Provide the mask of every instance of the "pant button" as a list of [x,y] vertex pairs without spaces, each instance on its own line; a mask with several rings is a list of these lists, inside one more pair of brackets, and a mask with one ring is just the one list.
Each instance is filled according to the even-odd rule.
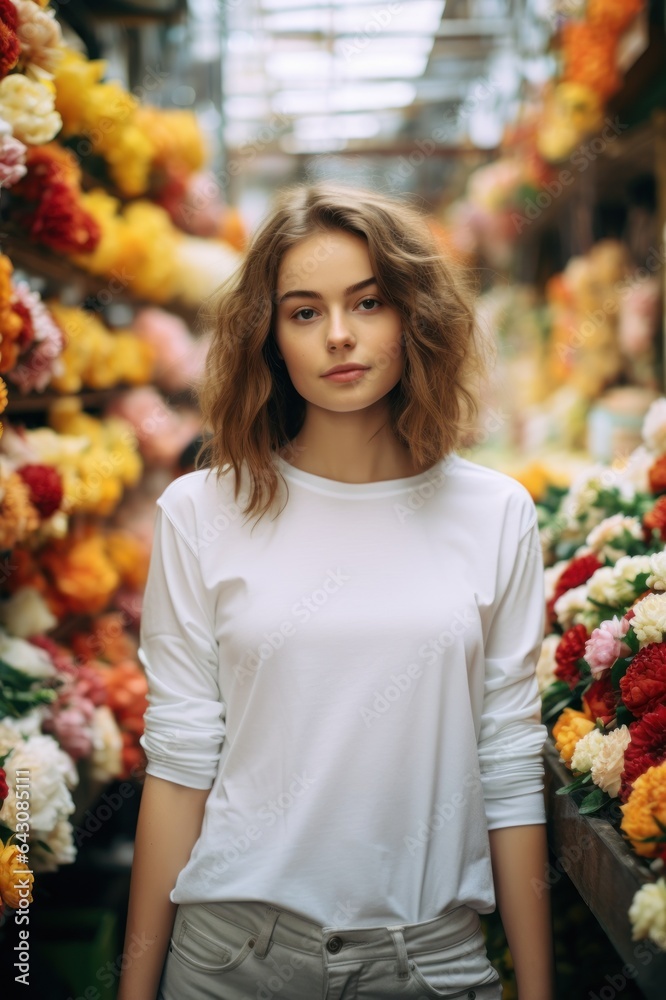
[[472,990],[468,992],[467,996],[468,1000],[475,1000],[476,996],[476,992]]
[[330,953],[335,953],[339,952],[343,944],[342,939],[338,936],[334,936],[328,941],[326,946]]

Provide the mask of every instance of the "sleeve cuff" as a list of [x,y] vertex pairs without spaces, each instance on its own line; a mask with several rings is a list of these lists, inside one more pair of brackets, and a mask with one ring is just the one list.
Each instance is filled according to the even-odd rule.
[[505,798],[486,800],[485,806],[486,810],[487,827],[489,831],[506,827],[539,824],[545,824],[547,821],[544,796],[543,791],[535,791]]

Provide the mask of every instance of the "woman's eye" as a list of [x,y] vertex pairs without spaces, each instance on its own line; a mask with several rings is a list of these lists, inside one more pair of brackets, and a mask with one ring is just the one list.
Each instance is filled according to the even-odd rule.
[[[365,298],[360,304],[360,305],[364,305],[366,303],[375,303],[379,305],[381,305],[381,303],[378,299],[374,298]],[[364,311],[369,311],[367,310],[361,310]]]
[[[300,314],[305,313],[309,313],[314,314],[314,310],[309,307],[303,307],[294,314],[293,318],[297,318]],[[300,318],[302,318],[306,320],[312,318],[311,316],[305,316]]]

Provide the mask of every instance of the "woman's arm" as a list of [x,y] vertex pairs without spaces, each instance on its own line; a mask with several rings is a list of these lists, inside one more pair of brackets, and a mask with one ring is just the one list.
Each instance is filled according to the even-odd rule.
[[129,903],[123,955],[131,958],[121,975],[117,1000],[155,1000],[173,927],[177,905],[168,898],[178,875],[188,862],[193,847],[200,834],[205,805],[210,789],[190,788],[146,773],[138,818],[131,877]]
[[505,827],[489,831],[490,846],[496,898],[516,973],[519,1000],[553,1000],[554,995],[550,892],[543,882],[548,863],[545,823],[521,826]]

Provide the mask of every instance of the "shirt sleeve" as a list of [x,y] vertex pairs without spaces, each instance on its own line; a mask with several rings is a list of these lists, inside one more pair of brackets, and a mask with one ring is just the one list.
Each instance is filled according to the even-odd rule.
[[213,625],[208,612],[209,596],[204,589],[197,557],[158,501],[154,539],[143,602],[138,655],[146,673],[148,684],[148,705],[144,717],[145,730],[139,741],[147,756],[146,773],[194,788],[207,789],[211,787],[216,773],[225,731],[226,706],[221,697],[218,679],[218,654]]
[[508,581],[496,606],[486,639],[484,693],[478,752],[488,829],[545,823],[543,747],[548,731],[541,721],[541,702],[535,670],[542,641],[545,618],[545,596],[543,560],[537,522],[531,510],[532,523],[520,537]]

